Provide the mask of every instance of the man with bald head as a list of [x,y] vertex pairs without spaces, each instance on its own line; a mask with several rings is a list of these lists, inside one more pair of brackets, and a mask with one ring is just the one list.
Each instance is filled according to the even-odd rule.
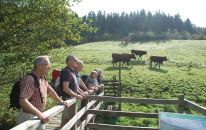
[[[37,116],[42,122],[42,124],[36,129],[40,130],[44,130],[45,128],[45,126],[43,124],[49,121],[49,117],[43,114],[43,110],[44,111],[46,106],[46,102],[47,94],[62,105],[66,105],[67,108],[68,106],[68,104],[59,98],[55,91],[54,91],[45,79],[44,77],[47,75],[50,68],[50,64],[49,57],[47,56],[39,56],[35,59],[34,64],[34,68],[31,73],[23,77],[20,84],[20,95],[19,102],[21,106],[20,112],[17,118],[17,122],[18,124],[22,123],[27,120],[31,119],[35,116]],[[36,85],[35,81],[37,80],[38,82],[38,86],[34,86]],[[34,78],[35,75],[35,80]]]

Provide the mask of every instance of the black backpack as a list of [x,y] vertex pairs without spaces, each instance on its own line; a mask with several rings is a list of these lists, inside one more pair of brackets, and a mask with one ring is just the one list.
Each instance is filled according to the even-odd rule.
[[[10,97],[10,107],[8,108],[13,108],[14,110],[16,109],[20,109],[21,107],[19,102],[20,90],[20,85],[21,79],[16,82],[15,83],[12,88],[11,90]],[[39,84],[39,80],[38,82],[37,76],[31,73],[30,73],[26,75],[31,75],[34,79],[35,87],[38,87],[38,89],[41,97],[41,101],[43,104],[43,100],[42,95],[40,91]]]
[[84,74],[86,75],[81,75],[81,78],[84,83],[85,83],[86,79],[90,76],[88,75]]

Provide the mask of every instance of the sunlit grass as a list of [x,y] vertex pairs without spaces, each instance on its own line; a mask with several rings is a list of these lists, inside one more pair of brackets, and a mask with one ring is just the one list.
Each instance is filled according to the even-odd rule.
[[[145,50],[148,52],[147,56],[143,56],[143,60],[133,60],[130,62],[130,66],[125,65],[122,69],[122,95],[126,97],[147,98],[177,98],[178,96],[183,94],[188,99],[196,102],[204,106],[205,105],[206,89],[206,55],[205,51],[206,49],[206,45],[205,41],[192,41],[177,40],[173,41],[169,41],[141,43],[130,43],[126,45],[122,45],[120,41],[97,42],[80,45],[67,49],[60,49],[54,50],[50,53],[53,68],[61,68],[65,66],[65,61],[66,55],[70,53],[83,60],[85,64],[82,74],[90,74],[91,71],[96,68],[100,68],[104,71],[105,79],[112,79],[112,76],[118,76],[118,66],[113,67],[111,61],[112,60],[111,55],[113,53],[130,53],[130,50],[133,49]],[[157,125],[157,121],[153,119],[148,120],[144,119],[139,120],[121,117],[114,120],[111,118],[105,120],[113,124],[132,125],[155,126]],[[175,112],[177,107],[171,106],[144,106],[138,105],[132,108],[127,105],[123,105],[123,110],[128,111],[143,111],[150,112],[168,111]],[[167,56],[169,60],[165,62],[161,68],[150,68],[148,58],[153,55]],[[187,111],[190,113],[197,114],[193,111]]]

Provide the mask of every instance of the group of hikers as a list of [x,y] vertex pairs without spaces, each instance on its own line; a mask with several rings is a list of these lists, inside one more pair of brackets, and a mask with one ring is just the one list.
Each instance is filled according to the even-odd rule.
[[[97,69],[93,70],[89,76],[85,78],[80,78],[82,77],[80,73],[83,69],[84,66],[81,60],[72,55],[68,55],[66,59],[66,67],[61,70],[60,77],[60,87],[62,91],[61,98],[49,84],[46,80],[45,77],[48,73],[51,66],[50,61],[48,56],[39,56],[35,59],[34,64],[34,68],[31,73],[25,76],[21,79],[20,86],[20,90],[19,103],[21,107],[19,114],[17,117],[17,123],[20,124],[27,120],[32,119],[35,115],[40,119],[42,123],[37,129],[40,130],[44,130],[46,125],[43,125],[49,121],[49,117],[45,116],[43,113],[45,109],[46,105],[46,99],[48,95],[55,100],[60,104],[66,106],[62,114],[61,123],[60,128],[62,128],[72,117],[74,113],[71,113],[72,106],[69,107],[66,100],[76,97],[75,98],[82,101],[89,95],[93,94],[97,94],[101,92],[103,88],[102,79],[103,75],[101,69]],[[35,84],[35,79],[39,80],[38,81],[38,88]]]

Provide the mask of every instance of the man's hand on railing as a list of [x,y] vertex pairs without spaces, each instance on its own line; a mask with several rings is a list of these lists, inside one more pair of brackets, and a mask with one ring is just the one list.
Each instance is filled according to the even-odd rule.
[[44,124],[48,122],[49,122],[49,117],[45,116],[44,114],[40,114],[39,116],[39,120],[40,119],[42,124]]
[[69,105],[66,101],[62,101],[60,104],[65,106],[67,109],[69,106]]
[[90,95],[89,94],[89,93],[90,92],[86,91],[84,92],[85,96],[84,98],[85,98]]
[[90,95],[94,93],[94,92],[93,88],[92,90],[87,90],[87,91]]

